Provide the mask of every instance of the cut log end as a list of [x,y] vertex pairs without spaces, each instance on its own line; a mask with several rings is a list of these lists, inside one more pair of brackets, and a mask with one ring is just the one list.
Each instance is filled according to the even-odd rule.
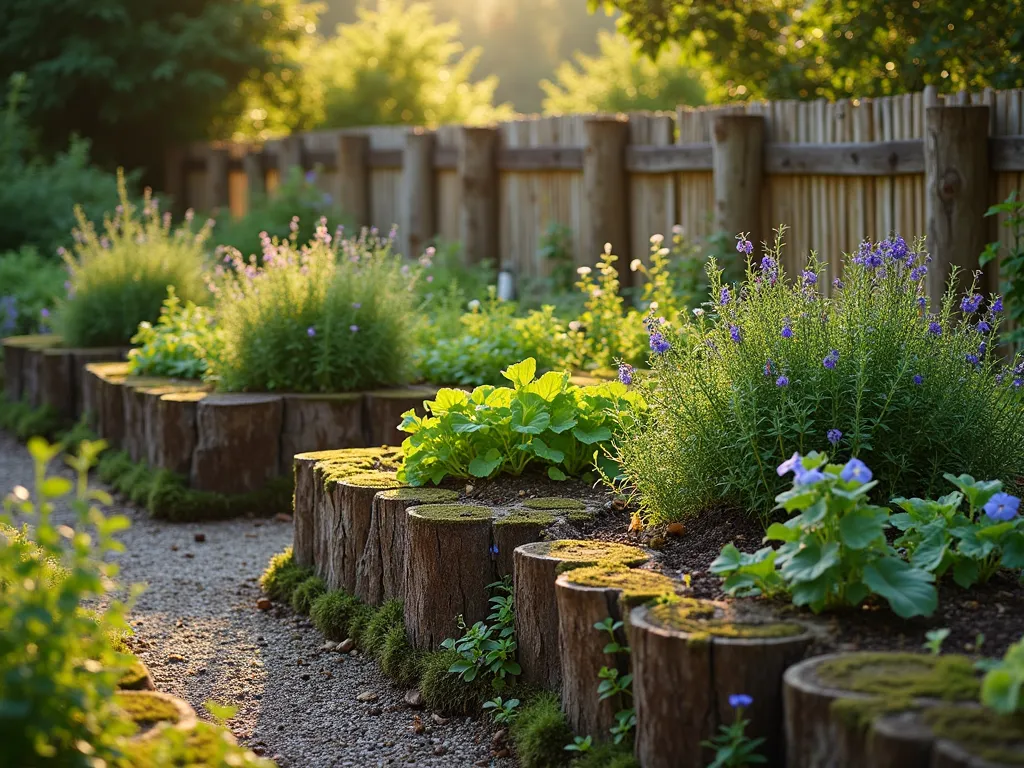
[[561,511],[582,511],[587,507],[583,502],[576,499],[560,497],[542,497],[524,500],[521,506],[531,509],[538,510]]

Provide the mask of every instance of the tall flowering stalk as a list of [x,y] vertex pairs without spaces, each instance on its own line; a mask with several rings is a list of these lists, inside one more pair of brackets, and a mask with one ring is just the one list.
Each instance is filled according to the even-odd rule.
[[650,410],[644,422],[620,440],[622,468],[628,483],[653,521],[686,517],[725,501],[767,516],[782,485],[772,468],[795,451],[829,450],[836,456],[861,457],[874,468],[881,496],[930,494],[943,488],[945,470],[1008,480],[1024,474],[1024,410],[1021,398],[1024,362],[1005,362],[995,354],[1001,307],[999,296],[983,297],[972,282],[963,303],[952,288],[957,275],[950,275],[950,289],[933,303],[925,296],[925,277],[931,264],[921,242],[909,244],[897,235],[878,243],[867,242],[844,260],[842,276],[829,283],[823,263],[813,256],[793,282],[784,274],[781,230],[773,246],[750,260],[745,280],[738,286],[723,286],[720,273],[712,264],[710,300],[688,325],[663,332],[670,348],[650,358],[654,373],[640,384]]

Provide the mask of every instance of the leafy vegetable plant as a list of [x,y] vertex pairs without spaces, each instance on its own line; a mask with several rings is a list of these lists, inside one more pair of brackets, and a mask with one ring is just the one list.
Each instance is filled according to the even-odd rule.
[[209,359],[220,343],[213,312],[190,301],[182,304],[173,287],[169,285],[167,298],[164,302],[159,319],[155,324],[145,321],[140,324],[138,331],[131,341],[136,347],[128,353],[130,369],[133,374],[196,379],[204,378],[209,370]]
[[982,704],[1000,714],[1007,715],[1013,714],[1024,708],[1021,698],[1021,692],[1024,685],[1024,640],[1020,640],[1009,647],[1001,661],[987,663],[983,665],[987,670],[982,682],[981,693]]
[[[892,501],[905,511],[890,517],[890,523],[904,533],[894,544],[906,548],[911,563],[940,577],[951,570],[955,583],[965,588],[988,581],[1000,568],[1024,569],[1024,519],[1017,515],[1020,499],[1002,491],[1001,481],[977,481],[966,473],[958,477],[948,473],[944,476],[960,490],[934,500],[896,498]],[[962,511],[964,499],[968,502],[966,512]]]
[[808,606],[815,612],[842,605],[857,606],[872,594],[886,599],[894,612],[904,618],[933,613],[938,603],[933,573],[902,560],[886,539],[885,531],[889,524],[889,509],[868,503],[868,494],[875,485],[870,469],[859,459],[852,459],[844,465],[829,464],[825,455],[815,452],[803,458],[798,452],[777,468],[780,475],[795,473],[793,488],[777,496],[778,509],[797,514],[784,523],[773,523],[766,532],[766,539],[783,542],[779,550],[761,550],[751,562],[730,543],[712,564],[711,571],[725,578],[725,589],[731,594],[760,594],[766,585],[771,590],[788,592],[795,604]]
[[511,582],[505,581],[492,583],[489,588],[498,593],[489,598],[493,608],[487,620],[491,623],[477,622],[471,627],[467,627],[462,617],[457,618],[459,627],[464,633],[460,639],[447,639],[441,644],[444,649],[457,651],[463,658],[451,666],[449,672],[457,675],[468,684],[482,674],[492,675],[491,685],[496,690],[504,690],[507,678],[521,674],[521,667],[515,660],[517,645],[514,634],[514,612]]
[[610,464],[604,456],[624,411],[642,407],[642,401],[619,381],[584,387],[570,385],[567,372],[549,372],[536,379],[536,359],[529,358],[501,372],[513,387],[480,386],[471,393],[455,389],[440,389],[435,400],[424,403],[431,414],[421,419],[412,409],[404,414],[400,429],[411,435],[402,444],[405,461],[398,478],[416,487],[430,481],[436,484],[447,476],[488,478],[504,473],[519,475],[531,464],[546,466],[549,478],[559,481],[588,471],[596,460]]

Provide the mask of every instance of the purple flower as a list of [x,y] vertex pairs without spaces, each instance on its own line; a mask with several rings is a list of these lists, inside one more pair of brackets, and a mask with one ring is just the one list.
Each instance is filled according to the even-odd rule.
[[731,297],[728,287],[722,287],[720,293],[720,300],[719,302],[721,306],[726,306],[729,302]]
[[806,286],[816,285],[818,281],[818,276],[816,273],[806,270],[802,271],[802,280]]
[[996,296],[991,306],[991,312],[996,313],[1003,311],[1003,301],[1001,296]]
[[913,378],[913,383],[918,386],[922,385],[924,380],[922,374],[915,374]]
[[729,331],[732,341],[736,343],[741,343],[742,339],[741,333],[739,327],[733,324],[734,325],[730,325]]
[[50,317],[50,310],[47,308],[42,308],[40,312],[41,317],[45,319]]
[[744,708],[751,706],[754,700],[749,695],[741,694],[733,694],[729,696],[729,706],[735,709]]
[[794,481],[795,485],[805,486],[806,485],[812,485],[825,480],[825,475],[820,471],[816,469],[813,470],[797,472]]
[[926,275],[928,270],[927,266],[921,265],[911,270],[910,277],[912,281],[919,281]]
[[917,303],[920,309],[925,309],[927,303],[927,299],[923,296],[917,297]]
[[964,296],[960,306],[962,311],[966,314],[970,314],[977,311],[983,298],[980,294],[974,294],[970,296]]
[[634,369],[633,366],[621,362],[618,368],[618,378],[621,383],[625,385],[632,385]]
[[833,281],[833,286],[838,290],[844,289],[844,284],[841,279],[837,277]]
[[991,327],[989,323],[984,320],[980,320],[977,325],[977,329],[979,333],[987,333],[991,331]]
[[826,369],[833,370],[836,366],[839,358],[839,354],[838,350],[832,349],[823,361],[823,365]]
[[973,365],[977,365],[979,362],[978,356],[974,354],[969,353],[965,355],[965,361]]
[[662,354],[668,351],[671,347],[671,345],[660,332],[655,331],[650,334],[649,343],[650,349],[657,354]]
[[782,388],[787,387],[790,382],[787,376],[783,374],[778,377],[775,382],[777,387]]
[[349,330],[353,333],[355,333],[359,331],[359,326],[354,324],[349,326]]
[[780,477],[792,472],[803,472],[802,462],[802,458],[799,452],[795,452],[792,456],[777,467],[777,473]]
[[1000,492],[993,495],[990,499],[984,506],[984,511],[987,516],[994,521],[1001,522],[1009,520],[1016,516],[1018,512],[1020,502],[1019,498],[1003,492]]
[[789,321],[787,318],[784,322],[781,332],[781,336],[786,339],[793,337],[793,332]]
[[846,482],[854,481],[863,484],[871,481],[873,476],[871,470],[860,460],[856,458],[852,458],[847,463],[842,470],[840,474],[841,479]]
[[843,434],[839,429],[833,428],[827,431],[827,438],[830,444],[834,446],[838,444],[842,438]]
[[1024,381],[1020,378],[1014,378],[1012,382],[1012,386],[1016,389],[1020,389],[1023,383],[1024,385]]
[[737,243],[736,248],[737,252],[749,255],[753,252],[753,245],[747,238],[745,234],[737,235]]
[[357,310],[361,308],[361,304],[362,303],[356,302],[352,304],[352,308]]
[[942,332],[942,328],[938,321],[933,320],[929,323],[928,330],[928,334],[935,336],[941,336]]
[[307,329],[307,336],[311,338],[316,336],[316,331],[314,326],[309,326]]

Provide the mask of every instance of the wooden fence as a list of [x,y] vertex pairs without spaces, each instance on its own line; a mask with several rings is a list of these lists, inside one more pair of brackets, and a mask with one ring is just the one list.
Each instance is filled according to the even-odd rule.
[[289,167],[321,168],[316,181],[359,223],[386,229],[398,223],[403,250],[414,254],[435,237],[460,241],[469,259],[489,258],[523,276],[542,276],[548,267],[538,252],[539,241],[552,222],[570,227],[577,264],[593,264],[607,241],[625,261],[648,253],[650,235],[681,225],[689,237],[701,240],[716,232],[752,232],[752,238],[767,239],[777,224],[788,225],[786,263],[793,270],[813,248],[833,266],[865,237],[927,235],[937,281],[948,263],[974,269],[983,244],[1006,235],[996,220],[982,217],[987,207],[1021,186],[1024,160],[1024,89],[941,96],[933,91],[869,100],[764,102],[626,115],[578,115],[521,119],[488,128],[442,126],[435,131],[403,127],[311,132],[255,146],[195,145],[168,157],[169,190],[180,203],[209,211],[229,206],[236,216],[244,212],[252,191],[271,189]]

